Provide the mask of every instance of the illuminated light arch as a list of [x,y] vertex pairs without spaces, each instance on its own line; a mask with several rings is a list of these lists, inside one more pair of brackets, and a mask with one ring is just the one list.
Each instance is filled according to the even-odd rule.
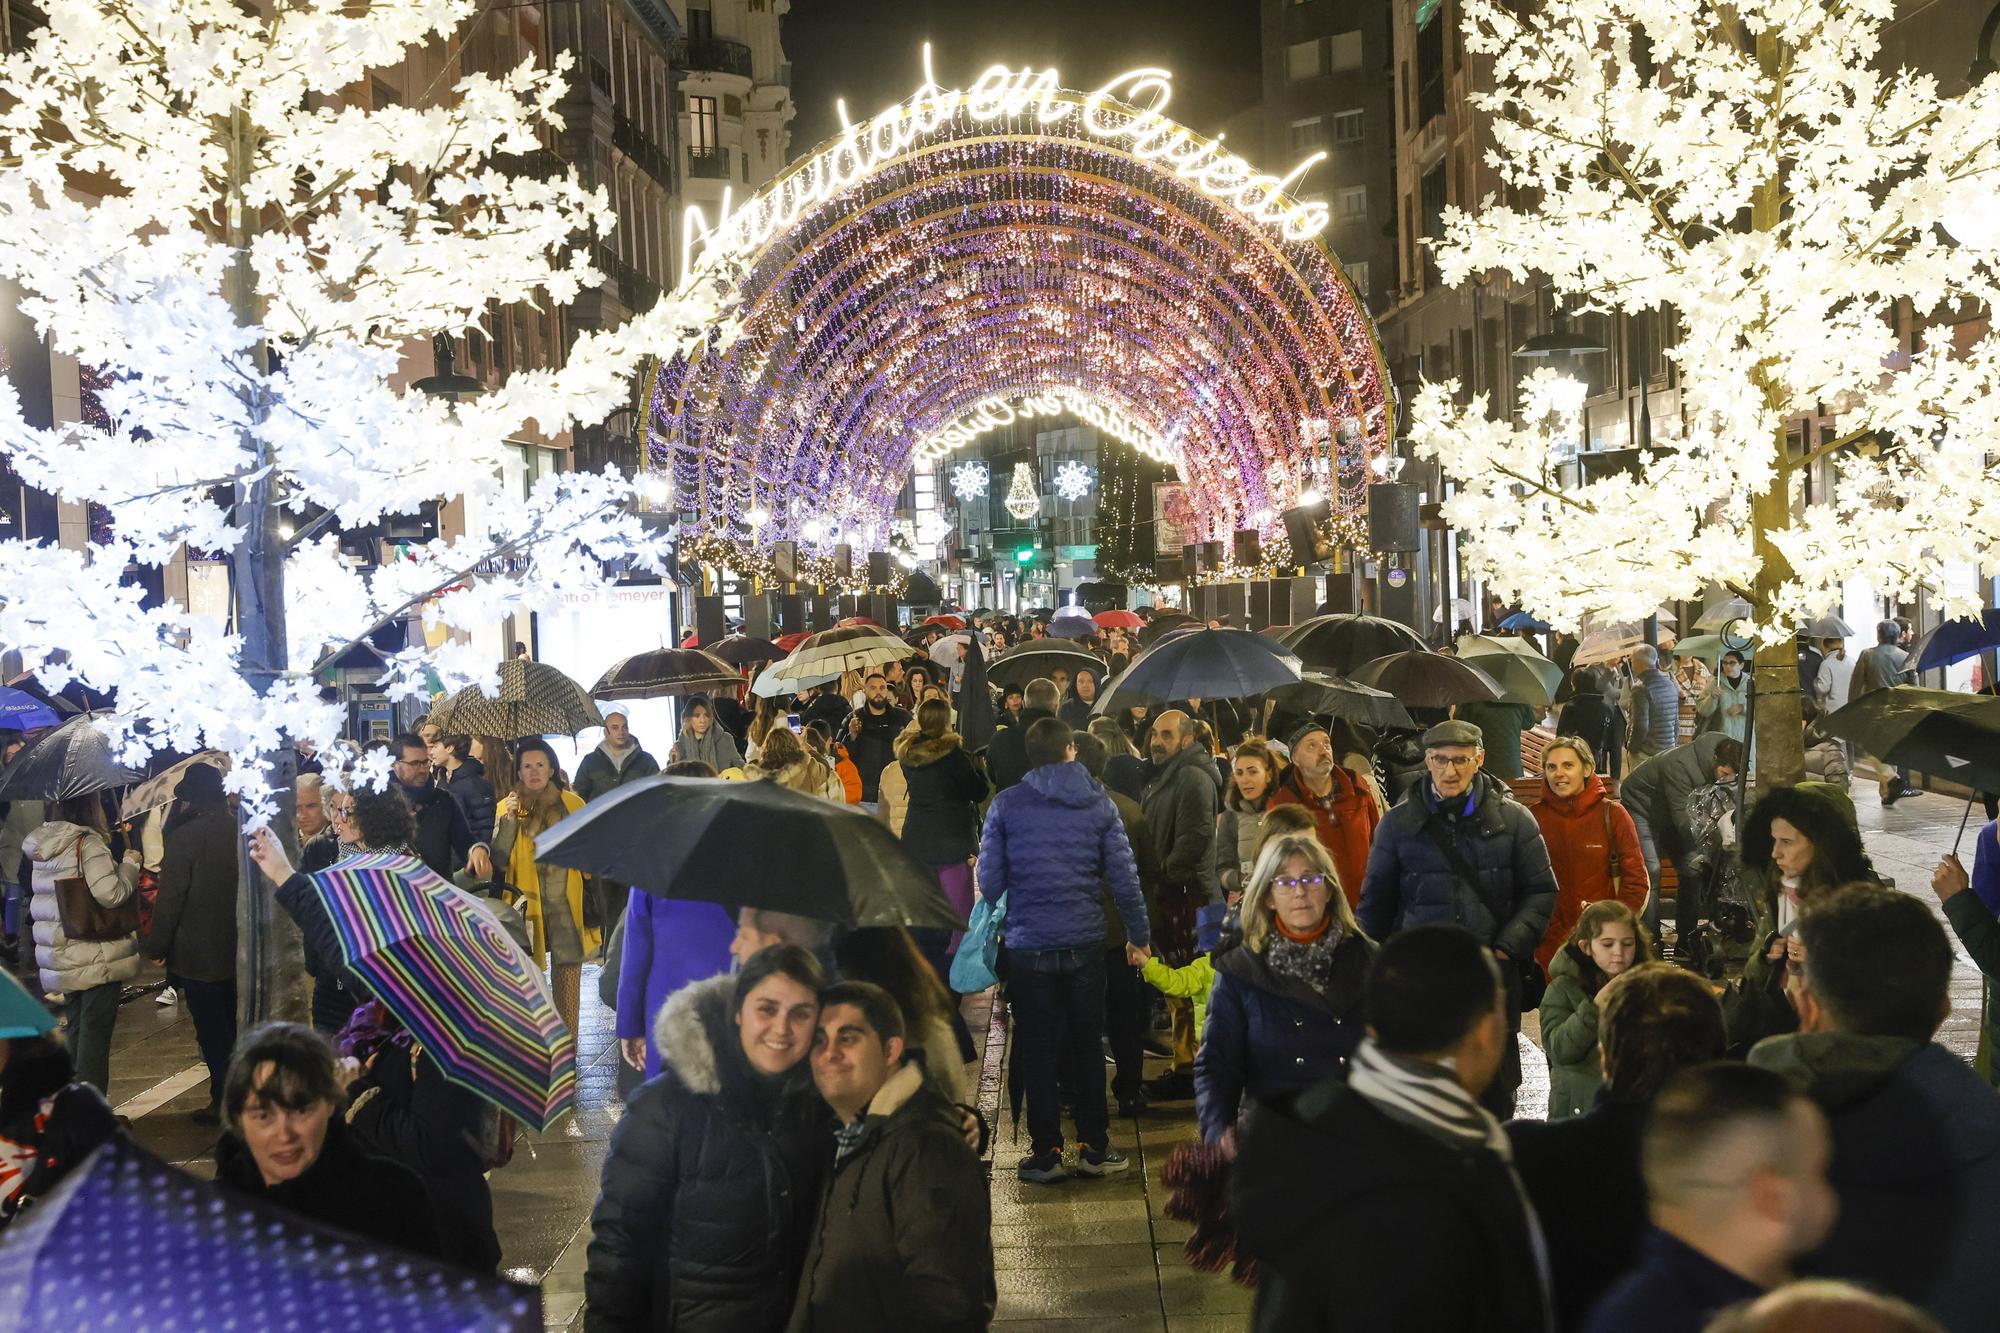
[[909,99],[831,139],[714,224],[693,215],[686,230],[695,253],[684,287],[738,267],[737,336],[719,350],[657,366],[646,396],[648,460],[696,518],[694,536],[757,544],[880,527],[914,461],[936,458],[1012,415],[1040,414],[1054,401],[1174,467],[1188,483],[1199,537],[1213,541],[1250,526],[1275,536],[1276,516],[1308,492],[1334,495],[1337,515],[1360,512],[1372,459],[1387,449],[1394,414],[1375,330],[1337,262],[1321,241],[1327,210],[1288,193],[1313,158],[1282,178],[1262,174],[1219,144],[1166,118],[1167,74],[1140,69],[1088,94],[1063,89],[1055,72],[993,68],[963,92],[926,83]]

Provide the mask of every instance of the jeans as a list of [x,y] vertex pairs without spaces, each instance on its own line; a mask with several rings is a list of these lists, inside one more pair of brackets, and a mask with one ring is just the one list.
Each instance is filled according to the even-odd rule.
[[1656,839],[1644,814],[1636,808],[1626,806],[1627,812],[1632,818],[1649,878],[1649,891],[1643,914],[1644,923],[1649,933],[1657,941],[1659,933],[1661,874],[1661,861]]
[[[1105,952],[1105,1029],[1115,1069],[1112,1081],[1113,1092],[1121,1101],[1141,1095],[1143,1080],[1143,1037],[1149,1010],[1148,996],[1139,970],[1127,965],[1123,946]],[[1083,1067],[1074,1072],[1077,1084],[1089,1081],[1094,1071]]]
[[169,981],[182,996],[182,1001],[193,1023],[200,1056],[209,1071],[211,1105],[219,1103],[237,1033],[237,985],[234,979],[223,981],[202,981],[170,976]]
[[113,982],[66,994],[65,1001],[69,1026],[68,1035],[78,1079],[89,1084],[102,1093],[108,1089],[111,1044],[123,988],[122,983]]
[[1105,1011],[1105,952],[1100,944],[1077,948],[1007,952],[1008,989],[1015,1020],[1015,1058],[1022,1068],[1032,1149],[1038,1155],[1064,1145],[1057,1077],[1065,1067],[1076,1074],[1074,1113],[1079,1143],[1098,1150],[1109,1146],[1109,1120],[1101,1053]]

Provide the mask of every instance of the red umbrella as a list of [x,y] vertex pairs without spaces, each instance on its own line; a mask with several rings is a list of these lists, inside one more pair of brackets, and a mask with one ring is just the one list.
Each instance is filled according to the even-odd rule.
[[869,617],[856,615],[844,618],[836,622],[836,628],[847,628],[861,626],[879,627],[879,622]]
[[1146,622],[1135,613],[1125,609],[1113,609],[1098,613],[1092,618],[1100,628],[1112,628],[1132,630],[1142,628]]
[[810,632],[797,632],[780,636],[772,642],[785,653],[789,654],[801,643],[810,636]]
[[958,616],[947,614],[940,614],[925,618],[920,624],[927,626],[940,626],[956,631],[964,630],[965,626],[964,620]]
[[698,633],[690,632],[683,640],[679,646],[683,649],[695,649],[699,647],[699,638]]

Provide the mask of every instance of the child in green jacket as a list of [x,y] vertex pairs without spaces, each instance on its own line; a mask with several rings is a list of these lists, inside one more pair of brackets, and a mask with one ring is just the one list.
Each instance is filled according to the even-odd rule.
[[1175,968],[1152,956],[1150,949],[1127,944],[1127,961],[1140,968],[1143,980],[1169,997],[1191,999],[1193,1008],[1194,1031],[1198,1042],[1205,1031],[1206,1006],[1215,976],[1209,955],[1219,943],[1227,909],[1216,903],[1198,909],[1196,943],[1200,951],[1188,965]]
[[1552,1072],[1548,1120],[1569,1118],[1590,1111],[1602,1080],[1596,996],[1611,978],[1651,958],[1651,947],[1645,930],[1630,907],[1612,898],[1586,905],[1571,939],[1551,958],[1548,986],[1540,1005],[1541,1041]]

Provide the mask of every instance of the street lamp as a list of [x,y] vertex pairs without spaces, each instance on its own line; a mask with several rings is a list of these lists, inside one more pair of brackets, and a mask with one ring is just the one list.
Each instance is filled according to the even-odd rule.
[[1559,309],[1552,314],[1551,331],[1531,336],[1512,352],[1514,358],[1531,359],[1604,353],[1608,348],[1586,336],[1568,330],[1566,317]]
[[436,373],[415,382],[412,387],[425,395],[444,397],[454,401],[461,395],[478,394],[484,390],[483,382],[473,377],[456,373],[454,367],[455,351],[453,341],[448,335],[439,334],[432,339]]

